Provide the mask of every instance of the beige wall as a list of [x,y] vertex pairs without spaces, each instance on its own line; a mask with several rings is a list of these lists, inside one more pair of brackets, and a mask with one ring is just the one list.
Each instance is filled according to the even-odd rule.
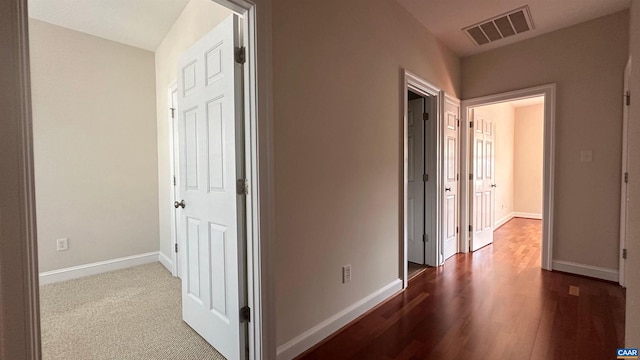
[[[622,76],[628,53],[628,12],[624,11],[463,59],[462,64],[462,90],[465,99],[550,83],[557,83],[556,130],[554,242],[553,259],[613,269],[618,268],[618,249],[620,190],[621,123],[622,113],[620,95],[623,85]],[[580,163],[580,152],[583,148],[593,150],[593,163]]]
[[170,198],[170,187],[173,174],[170,164],[170,139],[171,131],[169,119],[169,99],[168,95],[169,87],[177,81],[178,63],[181,55],[196,41],[211,30],[224,19],[231,14],[229,10],[210,0],[191,0],[185,8],[157,49],[155,55],[157,133],[158,174],[159,222],[160,252],[171,260],[171,223],[174,210],[172,206],[174,200]]
[[514,209],[514,107],[509,103],[499,103],[496,104],[478,107],[476,111],[480,111],[487,118],[493,120],[495,125],[495,136],[494,140],[495,144],[495,182],[497,186],[495,189],[495,214],[494,219],[495,223],[500,223],[512,216]]
[[[315,1],[279,0],[273,4],[275,173],[276,195],[275,289],[278,345],[286,342],[399,278],[400,208],[402,153],[402,69],[406,68],[454,95],[459,95],[459,61],[394,0]],[[341,284],[341,266],[352,264],[352,281],[347,284]]]
[[523,214],[542,215],[543,191],[543,164],[544,156],[543,152],[544,128],[544,104],[516,107],[514,111],[515,118],[514,137],[514,212]]
[[640,343],[640,297],[640,194],[640,156],[640,50],[640,2],[633,0],[631,9],[630,44],[630,50],[632,58],[632,72],[630,86],[630,91],[633,97],[629,111],[629,126],[628,130],[629,140],[629,170],[630,178],[628,191],[630,198],[628,206],[627,242],[628,256],[625,266],[627,291],[626,306],[626,336],[625,344],[630,347],[638,347]]
[[[30,35],[37,217],[40,272],[149,252],[158,250],[157,158],[156,153],[154,56],[152,52],[135,48],[35,20],[30,20]],[[56,238],[69,238],[69,251],[56,252]]]

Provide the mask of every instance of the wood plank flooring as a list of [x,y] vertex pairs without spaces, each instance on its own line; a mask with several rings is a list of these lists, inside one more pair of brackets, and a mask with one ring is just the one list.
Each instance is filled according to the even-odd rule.
[[472,254],[459,254],[446,261],[444,267],[428,269],[411,280],[407,289],[304,355],[300,359],[561,359],[615,359],[616,348],[623,346],[625,297],[624,289],[615,284],[567,274],[540,270],[541,221],[515,218],[496,231],[494,243]]

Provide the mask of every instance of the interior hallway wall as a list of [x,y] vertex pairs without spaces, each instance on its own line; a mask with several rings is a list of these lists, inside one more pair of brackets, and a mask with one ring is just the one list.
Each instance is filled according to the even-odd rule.
[[514,133],[514,213],[522,215],[528,214],[532,217],[542,216],[543,196],[543,166],[544,156],[543,152],[544,136],[544,104],[515,107],[514,112],[515,123]]
[[[627,10],[462,59],[462,80],[463,98],[467,99],[545,84],[556,83],[556,119],[554,239],[553,259],[618,271],[620,195],[620,171],[622,116],[621,92],[623,87],[623,72],[628,57],[629,35],[628,11]],[[580,163],[580,152],[583,148],[593,150],[593,162]]]

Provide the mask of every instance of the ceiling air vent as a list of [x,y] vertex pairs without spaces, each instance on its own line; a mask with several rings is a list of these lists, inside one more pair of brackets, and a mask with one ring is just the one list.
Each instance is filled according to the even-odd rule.
[[506,13],[470,26],[462,29],[467,33],[477,46],[482,45],[534,29],[533,22],[528,5]]

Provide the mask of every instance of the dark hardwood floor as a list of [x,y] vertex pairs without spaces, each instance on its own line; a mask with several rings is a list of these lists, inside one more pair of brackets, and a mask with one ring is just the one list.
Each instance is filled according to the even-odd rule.
[[616,359],[616,347],[623,347],[625,297],[624,290],[615,284],[562,273],[540,270],[541,221],[516,218],[495,231],[495,243],[472,254],[459,254],[446,261],[444,267],[428,269],[411,280],[407,289],[355,322],[349,325],[336,335],[300,357],[304,359],[569,359]]

